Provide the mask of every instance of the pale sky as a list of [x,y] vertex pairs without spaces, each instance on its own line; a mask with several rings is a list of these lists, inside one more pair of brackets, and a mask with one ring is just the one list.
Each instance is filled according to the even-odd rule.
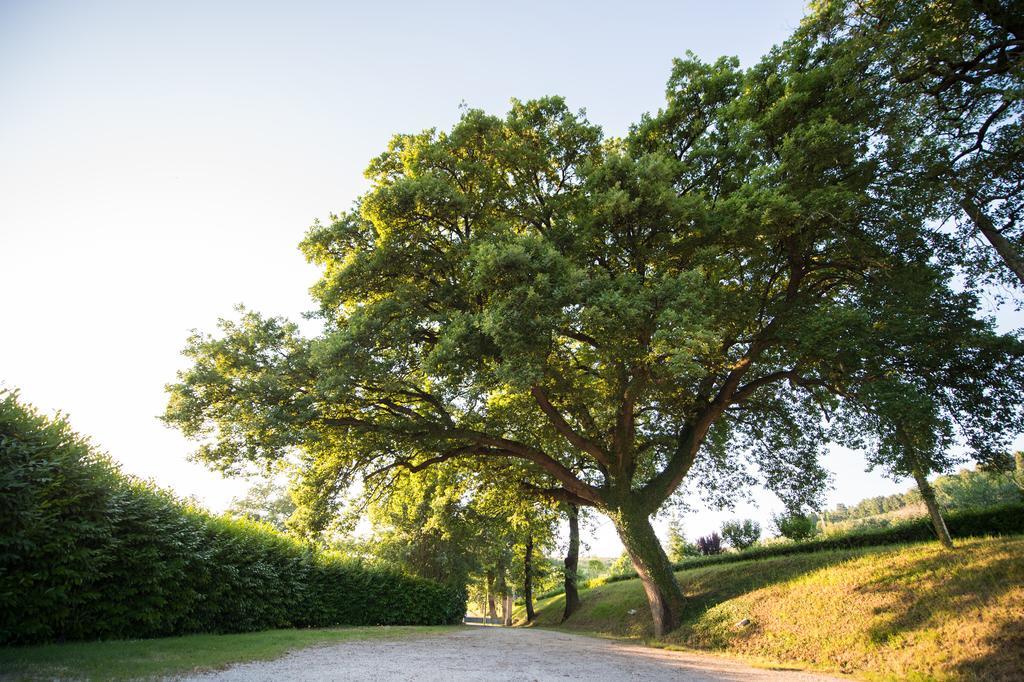
[[[156,420],[165,405],[164,384],[173,380],[189,329],[212,331],[218,316],[230,316],[235,303],[294,319],[312,307],[306,291],[317,276],[295,247],[313,220],[344,209],[366,188],[361,172],[394,133],[452,125],[461,102],[501,114],[510,100],[560,93],[613,136],[661,103],[672,58],[689,49],[706,59],[734,53],[746,67],[795,29],[804,3],[790,0],[638,2],[394,3],[238,2],[61,2],[0,0],[0,349],[0,381],[47,412],[65,411],[74,426],[134,473],[219,510],[247,487],[186,461],[191,444]],[[849,502],[907,487],[864,472],[864,461],[852,452],[828,459],[837,476],[829,502]],[[689,535],[710,532],[732,515],[766,519],[778,505],[770,495],[758,493],[759,509],[746,505],[732,513],[699,512],[684,519]],[[590,539],[591,554],[616,555],[622,550],[609,524],[602,522]]]

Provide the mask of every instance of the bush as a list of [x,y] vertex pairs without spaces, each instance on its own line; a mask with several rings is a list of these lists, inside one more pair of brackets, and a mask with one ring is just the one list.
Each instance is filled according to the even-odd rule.
[[63,418],[48,420],[20,403],[13,392],[0,392],[0,643],[24,643],[57,640],[148,637],[203,632],[235,632],[282,627],[317,627],[339,625],[458,623],[466,609],[463,590],[325,553],[256,522],[213,516],[146,483],[123,475],[116,466],[73,432]]
[[723,524],[722,529],[722,536],[734,549],[741,550],[747,549],[753,545],[759,540],[761,532],[760,524],[752,520],[741,520],[729,521]]
[[710,535],[698,538],[696,542],[699,552],[705,556],[716,555],[722,553],[721,541],[722,539],[717,532],[712,532]]
[[773,521],[780,535],[789,539],[796,541],[801,541],[806,540],[814,536],[817,531],[817,525],[815,519],[807,515],[796,513],[789,513],[782,515],[773,515]]

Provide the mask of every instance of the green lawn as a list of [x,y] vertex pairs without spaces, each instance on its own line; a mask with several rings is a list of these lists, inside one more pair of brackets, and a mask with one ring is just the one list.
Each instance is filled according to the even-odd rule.
[[239,662],[274,659],[292,650],[312,645],[372,638],[408,637],[443,632],[459,626],[390,626],[312,629],[286,629],[240,634],[207,634],[140,640],[119,640],[0,648],[0,677],[22,679],[82,678],[95,679],[119,679],[167,676],[220,668]]
[[[1024,537],[958,540],[955,552],[945,552],[936,542],[813,553],[709,566],[676,573],[688,601],[681,628],[659,641],[653,640],[651,617],[639,580],[610,583],[582,592],[582,607],[562,628],[607,636],[640,639],[652,645],[728,653],[757,660],[846,673],[869,679],[956,680],[1019,680],[1024,669]],[[558,627],[564,603],[564,595],[538,602],[538,626]]]

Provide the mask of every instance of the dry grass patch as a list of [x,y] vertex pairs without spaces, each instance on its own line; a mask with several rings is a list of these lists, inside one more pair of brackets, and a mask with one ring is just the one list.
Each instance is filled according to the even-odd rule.
[[[940,680],[951,679],[1020,680],[1024,666],[1024,537],[962,540],[954,553],[947,553],[937,543],[808,554],[717,566],[680,572],[677,576],[689,600],[682,628],[656,644],[716,651],[855,674],[866,678]],[[583,607],[564,627],[614,636],[651,638],[651,620],[638,580],[600,586],[583,594]],[[540,605],[538,625],[556,625],[561,613],[562,597],[556,597]]]

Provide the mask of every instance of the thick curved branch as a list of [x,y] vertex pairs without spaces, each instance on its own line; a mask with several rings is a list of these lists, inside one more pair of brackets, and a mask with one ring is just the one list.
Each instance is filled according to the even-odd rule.
[[377,469],[365,475],[365,480],[369,480],[398,468],[414,473],[421,471],[429,467],[458,457],[471,456],[505,456],[505,452],[491,448],[469,447],[459,447],[414,463],[407,459],[399,460]]
[[469,441],[473,446],[489,448],[488,456],[500,456],[524,460],[534,463],[561,483],[571,492],[581,498],[588,500],[588,505],[603,505],[603,500],[600,490],[582,481],[567,467],[544,451],[513,440],[469,429],[438,424],[415,424],[413,429],[405,429],[379,424],[366,420],[348,417],[321,418],[322,424],[393,435],[402,438],[425,436],[456,441]]
[[631,482],[636,468],[635,447],[636,425],[636,417],[635,410],[638,398],[646,383],[649,375],[646,371],[642,371],[627,382],[623,388],[619,408],[616,414],[616,423],[613,441],[619,458],[622,472]]
[[787,379],[791,380],[795,383],[800,383],[800,378],[798,374],[795,370],[780,370],[763,376],[753,380],[737,388],[730,399],[730,403],[735,404],[741,403],[748,398],[758,389],[766,385]]
[[592,456],[597,462],[606,467],[611,467],[611,459],[605,451],[593,441],[586,438],[574,430],[559,411],[552,404],[543,388],[534,385],[531,390],[534,399],[558,432],[572,445],[578,449]]
[[528,493],[553,502],[563,502],[580,506],[595,506],[593,502],[580,497],[563,488],[542,488],[526,481],[520,481],[521,488]]
[[596,350],[601,350],[601,344],[593,337],[585,333],[566,328],[558,330],[558,333],[566,337],[583,343],[590,346]]
[[1024,257],[1018,252],[1013,243],[1000,232],[989,217],[972,199],[965,197],[961,202],[961,207],[983,235],[991,244],[1006,265],[1015,275],[1023,287],[1024,285]]
[[665,468],[648,482],[641,490],[644,507],[649,514],[657,510],[665,499],[678,487],[691,468],[704,437],[714,420],[706,410],[704,415],[693,424],[686,427],[677,438],[677,447]]

